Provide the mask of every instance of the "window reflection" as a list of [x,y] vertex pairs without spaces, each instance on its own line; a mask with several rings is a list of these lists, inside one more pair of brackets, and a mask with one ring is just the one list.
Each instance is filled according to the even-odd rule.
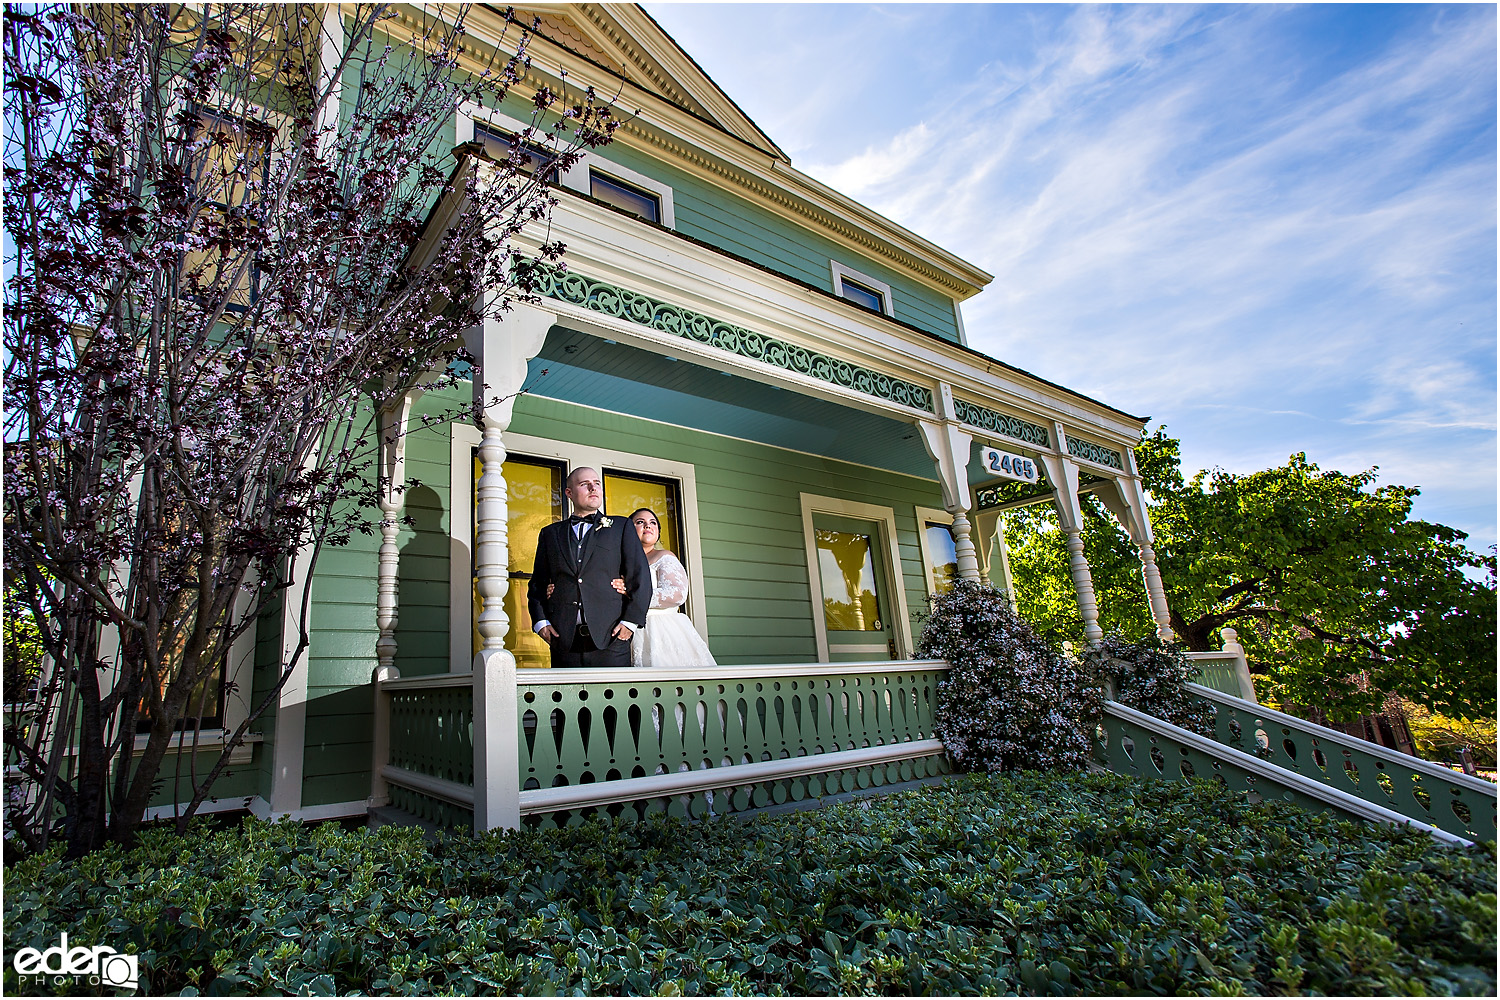
[[874,568],[872,540],[869,535],[825,529],[815,529],[820,578],[823,592],[826,628],[831,631],[881,631],[883,627]]
[[950,526],[942,523],[927,522],[925,526],[927,551],[930,562],[928,568],[932,594],[942,594],[951,589],[957,577],[956,547]]

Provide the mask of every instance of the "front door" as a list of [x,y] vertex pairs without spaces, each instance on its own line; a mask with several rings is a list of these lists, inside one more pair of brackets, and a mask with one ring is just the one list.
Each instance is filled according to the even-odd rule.
[[824,616],[830,662],[894,659],[894,633],[887,577],[882,556],[881,525],[874,521],[814,512],[813,520]]

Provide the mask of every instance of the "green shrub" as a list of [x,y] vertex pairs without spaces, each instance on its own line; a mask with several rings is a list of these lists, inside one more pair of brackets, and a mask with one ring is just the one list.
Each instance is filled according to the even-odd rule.
[[1181,645],[1164,643],[1154,635],[1142,641],[1130,641],[1119,635],[1108,635],[1099,644],[1085,651],[1082,658],[1091,673],[1106,680],[1113,687],[1113,700],[1165,721],[1203,735],[1212,736],[1214,731],[1214,707],[1187,691],[1185,684],[1197,678],[1201,670],[1184,655]]
[[918,657],[946,659],[952,668],[938,687],[935,720],[937,733],[952,759],[964,769],[994,771],[1013,769],[1083,770],[1092,758],[1090,734],[1102,712],[1103,689],[1086,664],[1062,658],[1029,624],[1014,613],[1005,594],[988,585],[959,579],[948,592],[935,596],[917,650]]
[[7,948],[48,947],[66,930],[73,944],[104,944],[139,954],[146,993],[597,994],[776,994],[1491,993],[1495,991],[1495,849],[1443,850],[1420,832],[1359,824],[1281,804],[1247,805],[1206,782],[1144,782],[1108,774],[968,776],[920,791],[773,818],[688,824],[667,820],[425,842],[412,830],[356,831],[248,821],[237,829],[149,834],[130,852],[113,847],[74,863],[54,853],[21,861],[8,870],[4,903]]

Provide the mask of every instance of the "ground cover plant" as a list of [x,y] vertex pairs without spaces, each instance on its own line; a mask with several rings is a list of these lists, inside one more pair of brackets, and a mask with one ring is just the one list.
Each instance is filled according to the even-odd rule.
[[[13,863],[6,874],[4,927],[8,949],[51,946],[64,930],[74,945],[103,943],[140,955],[143,992],[458,994],[782,994],[1165,993],[1494,994],[1495,848],[1442,849],[1421,833],[1355,823],[1281,804],[1249,805],[1204,782],[1144,782],[1116,775],[1020,773],[960,777],[937,787],[785,816],[686,824],[670,820],[425,842],[413,829],[358,831],[256,823],[180,836],[146,833],[131,851],[116,846],[67,862],[58,850]],[[7,967],[7,993],[19,985]]]

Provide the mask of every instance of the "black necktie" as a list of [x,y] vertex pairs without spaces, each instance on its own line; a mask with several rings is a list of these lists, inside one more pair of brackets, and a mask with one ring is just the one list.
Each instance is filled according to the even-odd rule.
[[584,516],[572,515],[570,518],[570,524],[577,525],[583,523],[587,523],[593,526],[597,526],[600,519],[600,514],[597,512]]

